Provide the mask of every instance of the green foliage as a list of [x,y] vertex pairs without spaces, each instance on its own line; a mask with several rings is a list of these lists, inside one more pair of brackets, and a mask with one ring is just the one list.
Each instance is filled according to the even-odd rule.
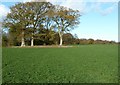
[[5,20],[4,21],[3,26],[9,28],[9,31],[12,35],[11,35],[12,37],[14,33],[15,36],[17,36],[18,40],[22,40],[24,38],[29,38],[33,37],[33,39],[35,35],[36,37],[39,30],[40,28],[41,30],[42,21],[43,23],[43,18],[49,9],[49,8],[52,4],[48,2],[39,2],[41,3],[33,2],[28,2],[24,3],[19,3],[9,9],[11,10],[10,14],[9,12]]
[[67,33],[63,35],[63,44],[67,45],[71,44],[75,44],[72,42],[74,42],[74,38],[72,34],[71,33]]
[[56,26],[59,34],[61,35],[65,32],[71,31],[70,30],[75,28],[75,26],[79,24],[79,22],[80,14],[78,10],[75,10],[68,8],[62,6],[56,5],[54,9],[54,21],[56,22]]
[[6,35],[2,35],[2,45],[3,47],[8,46],[8,39]]
[[[14,33],[15,37],[16,35],[18,40],[22,40],[21,41],[23,44],[26,38],[30,38],[33,43],[35,38],[39,38],[44,35],[45,39],[44,41],[46,41],[46,39],[50,40],[46,42],[48,43],[52,40],[54,39],[56,30],[55,28],[57,28],[59,35],[63,35],[64,33],[65,32],[70,31],[71,28],[78,24],[79,24],[79,11],[70,9],[68,9],[62,6],[58,6],[54,5],[49,2],[28,2],[24,3],[18,3],[10,8],[11,12],[9,13],[4,21],[3,26],[9,28],[9,31],[12,35],[10,36],[13,36]],[[41,30],[43,30],[47,33],[42,34]],[[49,30],[49,34],[47,31],[45,30]]]
[[118,46],[116,45],[79,45],[79,47],[57,48],[3,48],[2,67],[3,74],[2,77],[3,83],[28,83],[74,83],[117,83],[118,81]]

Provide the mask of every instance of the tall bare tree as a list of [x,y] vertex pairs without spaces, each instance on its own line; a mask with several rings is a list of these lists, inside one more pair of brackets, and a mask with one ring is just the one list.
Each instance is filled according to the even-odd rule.
[[[66,8],[62,6],[56,5],[52,5],[51,3],[47,2],[28,2],[24,3],[19,3],[9,9],[12,11],[9,13],[8,14],[5,21],[4,22],[4,26],[9,28],[9,32],[13,35],[14,34],[19,38],[21,38],[21,46],[25,46],[25,39],[28,39],[28,37],[31,41],[31,46],[34,46],[34,39],[37,37],[41,37],[39,36],[44,35],[45,39],[52,40],[54,39],[55,32],[57,32],[59,35],[60,41],[60,45],[62,45],[63,40],[62,38],[64,33],[69,31],[75,28],[79,23],[79,21],[80,15],[78,10],[74,10]],[[44,34],[42,34],[43,31]],[[40,32],[41,30],[42,32]],[[45,30],[45,34],[44,32]]]
[[21,46],[25,46],[25,34],[27,30],[26,28],[27,28],[30,22],[29,20],[29,16],[28,7],[27,9],[25,3],[19,3],[14,6],[10,8],[10,14],[9,12],[3,24],[4,26],[9,28],[10,32],[11,32],[18,34],[15,36],[19,36],[21,39]]
[[10,31],[11,29],[14,33],[17,32],[21,37],[21,46],[25,46],[25,36],[30,37],[31,37],[31,46],[35,45],[34,44],[34,36],[36,36],[38,32],[38,29],[40,29],[41,25],[42,24],[44,20],[43,19],[45,18],[43,18],[47,13],[52,4],[48,2],[29,2],[25,3],[21,3],[17,4],[9,9],[11,9],[11,12],[8,14],[6,19],[4,23],[5,26],[10,28]]
[[79,20],[80,16],[80,14],[78,10],[73,10],[69,8],[66,8],[62,6],[56,5],[55,8],[54,14],[55,12],[54,16],[54,20],[56,23],[56,27],[59,34],[60,40],[60,47],[62,45],[63,39],[62,39],[64,32],[67,32],[75,28],[75,26],[77,26],[80,22],[79,23],[80,18]]
[[27,5],[26,6],[30,12],[29,13],[29,18],[30,20],[28,21],[32,22],[28,25],[28,29],[29,28],[31,32],[30,31],[31,35],[31,46],[34,46],[34,36],[37,36],[38,34],[39,29],[41,29],[41,26],[45,19],[45,17],[47,13],[52,5],[51,3],[47,2],[29,2],[25,4]]

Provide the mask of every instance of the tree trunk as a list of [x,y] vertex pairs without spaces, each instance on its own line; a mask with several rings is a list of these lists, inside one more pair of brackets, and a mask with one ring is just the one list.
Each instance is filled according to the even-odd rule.
[[31,46],[34,46],[34,37],[32,36],[31,42]]
[[24,30],[22,33],[21,45],[22,46],[20,47],[25,46],[24,35]]
[[58,45],[62,46],[63,38],[62,40],[62,35],[60,35],[60,44]]

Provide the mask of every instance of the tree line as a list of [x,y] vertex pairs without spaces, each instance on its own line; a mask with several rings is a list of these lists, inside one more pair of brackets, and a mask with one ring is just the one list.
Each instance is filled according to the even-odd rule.
[[[53,44],[57,44],[59,43],[60,47],[63,43],[63,37],[65,34],[65,33],[70,31],[75,28],[76,28],[79,23],[80,17],[81,16],[78,10],[75,10],[58,5],[54,5],[49,2],[27,2],[25,3],[18,3],[11,7],[10,9],[10,13],[7,14],[6,18],[2,24],[3,28],[8,30],[7,33],[3,31],[3,42],[8,42],[7,45],[11,46],[16,45],[20,45],[22,46],[29,45],[33,46],[38,44],[46,44],[50,45]],[[4,44],[6,43],[2,43]]]
[[[63,44],[66,45],[82,45],[97,44],[118,44],[114,41],[102,40],[99,39],[95,40],[91,38],[89,39],[82,38],[84,39],[79,39],[76,34],[74,35],[70,33],[64,33],[63,36]],[[35,39],[34,41],[34,45],[58,45],[59,43],[59,34],[56,34],[53,40],[49,41],[51,40],[45,39]],[[2,40],[3,44],[1,45],[6,46],[20,46],[21,42],[20,42],[15,39],[14,38],[14,42],[13,39],[11,42],[11,39],[10,39],[8,34],[7,33],[3,33],[3,37],[2,35],[3,39]],[[29,39],[26,39],[25,41],[27,46],[31,44]]]
[[[55,5],[54,5],[49,2],[27,2],[25,3],[18,3],[11,7],[10,10],[11,12],[7,14],[6,18],[5,18],[3,23],[2,21],[2,25],[4,29],[2,31],[2,45],[5,46],[23,46],[28,45],[26,46],[43,45],[62,45],[62,44],[66,45],[77,44],[77,45],[82,44],[114,44],[117,42],[113,41],[102,40],[86,39],[79,39],[76,34],[74,35],[70,33],[69,32],[77,27],[80,23],[80,18],[81,16],[79,11],[64,7],[65,6]],[[6,31],[7,29],[7,33]]]

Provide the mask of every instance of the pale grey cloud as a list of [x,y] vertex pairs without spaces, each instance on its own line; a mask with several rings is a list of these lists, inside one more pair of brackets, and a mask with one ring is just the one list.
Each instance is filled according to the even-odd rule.
[[0,2],[27,2],[32,0],[0,0]]
[[119,2],[120,0],[97,0],[97,2]]
[[[48,1],[54,4],[58,4],[63,6],[77,10],[81,11],[80,12],[80,13],[85,14],[86,14],[91,11],[95,11],[103,15],[106,15],[111,13],[117,6],[117,2],[120,1],[120,0],[45,0]],[[5,1],[12,2],[24,2],[37,1],[35,2],[45,1],[43,0],[4,0],[5,3]],[[102,8],[102,4],[103,4],[110,2],[115,3],[109,7],[105,9]]]
[[[50,1],[54,4],[59,4],[63,6],[77,10],[78,10],[83,14],[85,14],[92,11],[95,11],[103,15],[105,15],[109,14],[114,11],[115,8],[116,10],[117,6],[119,0],[78,0],[80,1],[76,0],[77,1],[73,0],[62,0],[58,2],[58,0],[47,0]],[[112,3],[112,5],[110,5],[110,6],[106,8],[102,8],[103,3],[104,5],[108,3]]]
[[113,3],[109,6],[105,8],[102,8],[103,3],[105,6],[107,3],[111,3],[109,2],[98,2],[94,4],[94,9],[95,11],[101,13],[99,14],[106,15],[111,13],[118,7],[118,3],[116,2],[111,2]]
[[[120,0],[73,0],[72,1],[77,2],[84,2],[82,1],[87,2],[116,2],[120,1]],[[35,1],[40,2],[45,0],[0,0],[0,2],[24,2]],[[50,0],[46,0],[54,3],[62,2],[64,2],[67,0]],[[71,1],[71,0],[68,0],[67,1],[70,1]]]
[[55,2],[64,2],[68,1],[71,2],[71,1],[76,2],[119,2],[120,0],[48,0],[46,1]]

